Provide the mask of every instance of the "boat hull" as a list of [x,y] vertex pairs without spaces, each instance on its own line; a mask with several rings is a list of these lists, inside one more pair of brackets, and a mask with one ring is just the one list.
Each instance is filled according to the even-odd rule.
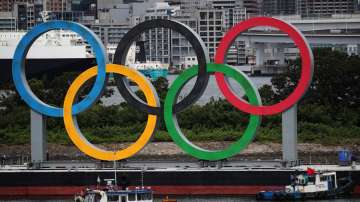
[[147,77],[154,81],[161,77],[166,78],[168,74],[168,70],[166,69],[150,69],[146,70],[137,70]]
[[[39,77],[45,75],[45,74],[51,78],[53,76],[63,72],[73,72],[82,71],[87,69],[96,65],[96,58],[58,58],[56,59],[26,59],[26,72],[27,78]],[[0,83],[12,82],[12,59],[0,59]]]
[[298,193],[300,192],[295,193],[275,192],[268,192],[258,193],[256,197],[258,201],[294,201],[313,200],[320,200],[331,199],[347,197],[351,196],[351,192],[345,195],[337,195],[336,190],[335,192],[331,192],[325,191],[326,192],[308,193]]
[[[349,178],[343,178],[336,180],[341,183],[339,183],[337,188],[324,191],[320,191],[306,192],[298,192],[300,191],[294,192],[287,192],[282,189],[278,189],[281,191],[265,191],[259,192],[256,196],[257,200],[274,201],[287,201],[312,200],[322,200],[327,199],[342,198],[351,196],[354,190],[355,186],[355,184],[351,177],[347,177]],[[331,182],[326,182],[329,183]],[[320,185],[322,184],[317,184]]]
[[[239,170],[215,170],[211,171],[199,170],[183,170],[179,171],[173,171],[155,170],[143,172],[134,170],[119,170],[117,173],[119,186],[126,181],[126,185],[132,187],[141,186],[143,181],[144,187],[151,187],[155,195],[251,195],[255,195],[261,191],[275,191],[281,189],[290,182],[289,176],[295,172],[276,170],[272,171],[266,170],[257,171]],[[20,170],[16,171],[0,171],[0,197],[45,197],[49,196],[64,197],[70,197],[84,188],[94,186],[98,177],[101,179],[112,179],[114,175],[114,171],[110,170],[85,170],[81,171],[77,170]],[[360,194],[360,171],[353,171],[352,176],[355,185],[354,194]],[[348,172],[336,172],[339,177],[348,175]]]

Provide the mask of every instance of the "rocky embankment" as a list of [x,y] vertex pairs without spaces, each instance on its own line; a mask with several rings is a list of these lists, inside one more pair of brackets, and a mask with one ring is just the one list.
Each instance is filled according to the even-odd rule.
[[[175,159],[191,159],[191,156],[185,154],[181,149],[171,142],[161,142],[157,143],[150,143],[138,154],[133,159],[164,159],[168,160]],[[299,144],[299,153],[301,159],[307,162],[330,162],[336,160],[336,152],[339,150],[344,148],[344,146],[325,146],[317,144]],[[257,143],[253,143],[248,146],[249,147],[234,158],[236,159],[261,159],[266,160],[281,159],[282,148],[281,144],[275,143],[261,144]],[[48,144],[48,156],[49,160],[69,160],[86,159],[88,158],[73,145]],[[10,146],[6,145],[0,145],[0,156],[2,157],[5,155],[7,159],[28,159],[30,155],[30,145],[14,145]],[[232,142],[204,142],[195,144],[203,148],[215,150],[224,148]],[[124,148],[130,144],[110,144],[108,145],[98,145],[99,147],[114,150]],[[360,153],[360,148],[356,145],[349,145],[345,147],[352,150],[355,153]]]

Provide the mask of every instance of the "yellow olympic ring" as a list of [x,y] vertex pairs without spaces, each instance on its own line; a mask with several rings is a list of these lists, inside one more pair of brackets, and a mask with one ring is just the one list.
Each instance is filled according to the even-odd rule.
[[[96,159],[112,161],[129,158],[144,148],[151,138],[157,126],[157,115],[148,115],[148,121],[143,132],[137,141],[125,149],[116,151],[109,151],[101,149],[89,142],[83,135],[78,127],[76,117],[72,115],[72,109],[73,103],[78,91],[85,82],[91,78],[97,75],[97,66],[91,68],[79,75],[71,85],[66,95],[63,108],[64,108],[64,122],[67,133],[74,144],[84,153]],[[135,82],[144,93],[149,106],[157,107],[159,105],[158,96],[147,79],[140,73],[130,68],[121,65],[111,64],[106,64],[106,73],[116,73],[124,76]]]

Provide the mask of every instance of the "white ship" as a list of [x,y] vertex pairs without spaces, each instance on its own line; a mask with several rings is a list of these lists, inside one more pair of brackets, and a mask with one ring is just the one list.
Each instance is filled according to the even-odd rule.
[[[46,33],[39,37],[31,47],[27,56],[28,59],[40,59],[67,58],[86,58],[93,57],[91,53],[87,52],[87,46],[79,35],[73,32],[69,31],[59,30],[51,31]],[[21,39],[27,32],[18,31],[20,32],[0,32],[0,59],[12,59],[16,48]]]
[[[53,74],[55,73],[69,71],[79,71],[97,65],[94,57],[91,53],[91,49],[78,34],[71,31],[59,30],[55,30],[53,31],[49,31],[38,38],[31,47],[27,55],[26,68],[27,76],[36,76],[45,73]],[[22,31],[6,31],[0,33],[0,81],[11,81],[11,76],[12,60],[17,46],[21,39],[26,33]]]

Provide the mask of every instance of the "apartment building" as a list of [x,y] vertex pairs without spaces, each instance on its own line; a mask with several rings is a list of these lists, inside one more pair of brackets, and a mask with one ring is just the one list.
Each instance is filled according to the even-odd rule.
[[299,15],[303,17],[328,17],[334,14],[349,14],[354,13],[357,9],[358,1],[356,0],[296,0],[296,9]]
[[0,31],[16,30],[17,29],[16,18],[13,14],[12,12],[0,12]]
[[262,4],[263,14],[268,16],[279,15],[295,15],[296,13],[296,0],[263,0]]

